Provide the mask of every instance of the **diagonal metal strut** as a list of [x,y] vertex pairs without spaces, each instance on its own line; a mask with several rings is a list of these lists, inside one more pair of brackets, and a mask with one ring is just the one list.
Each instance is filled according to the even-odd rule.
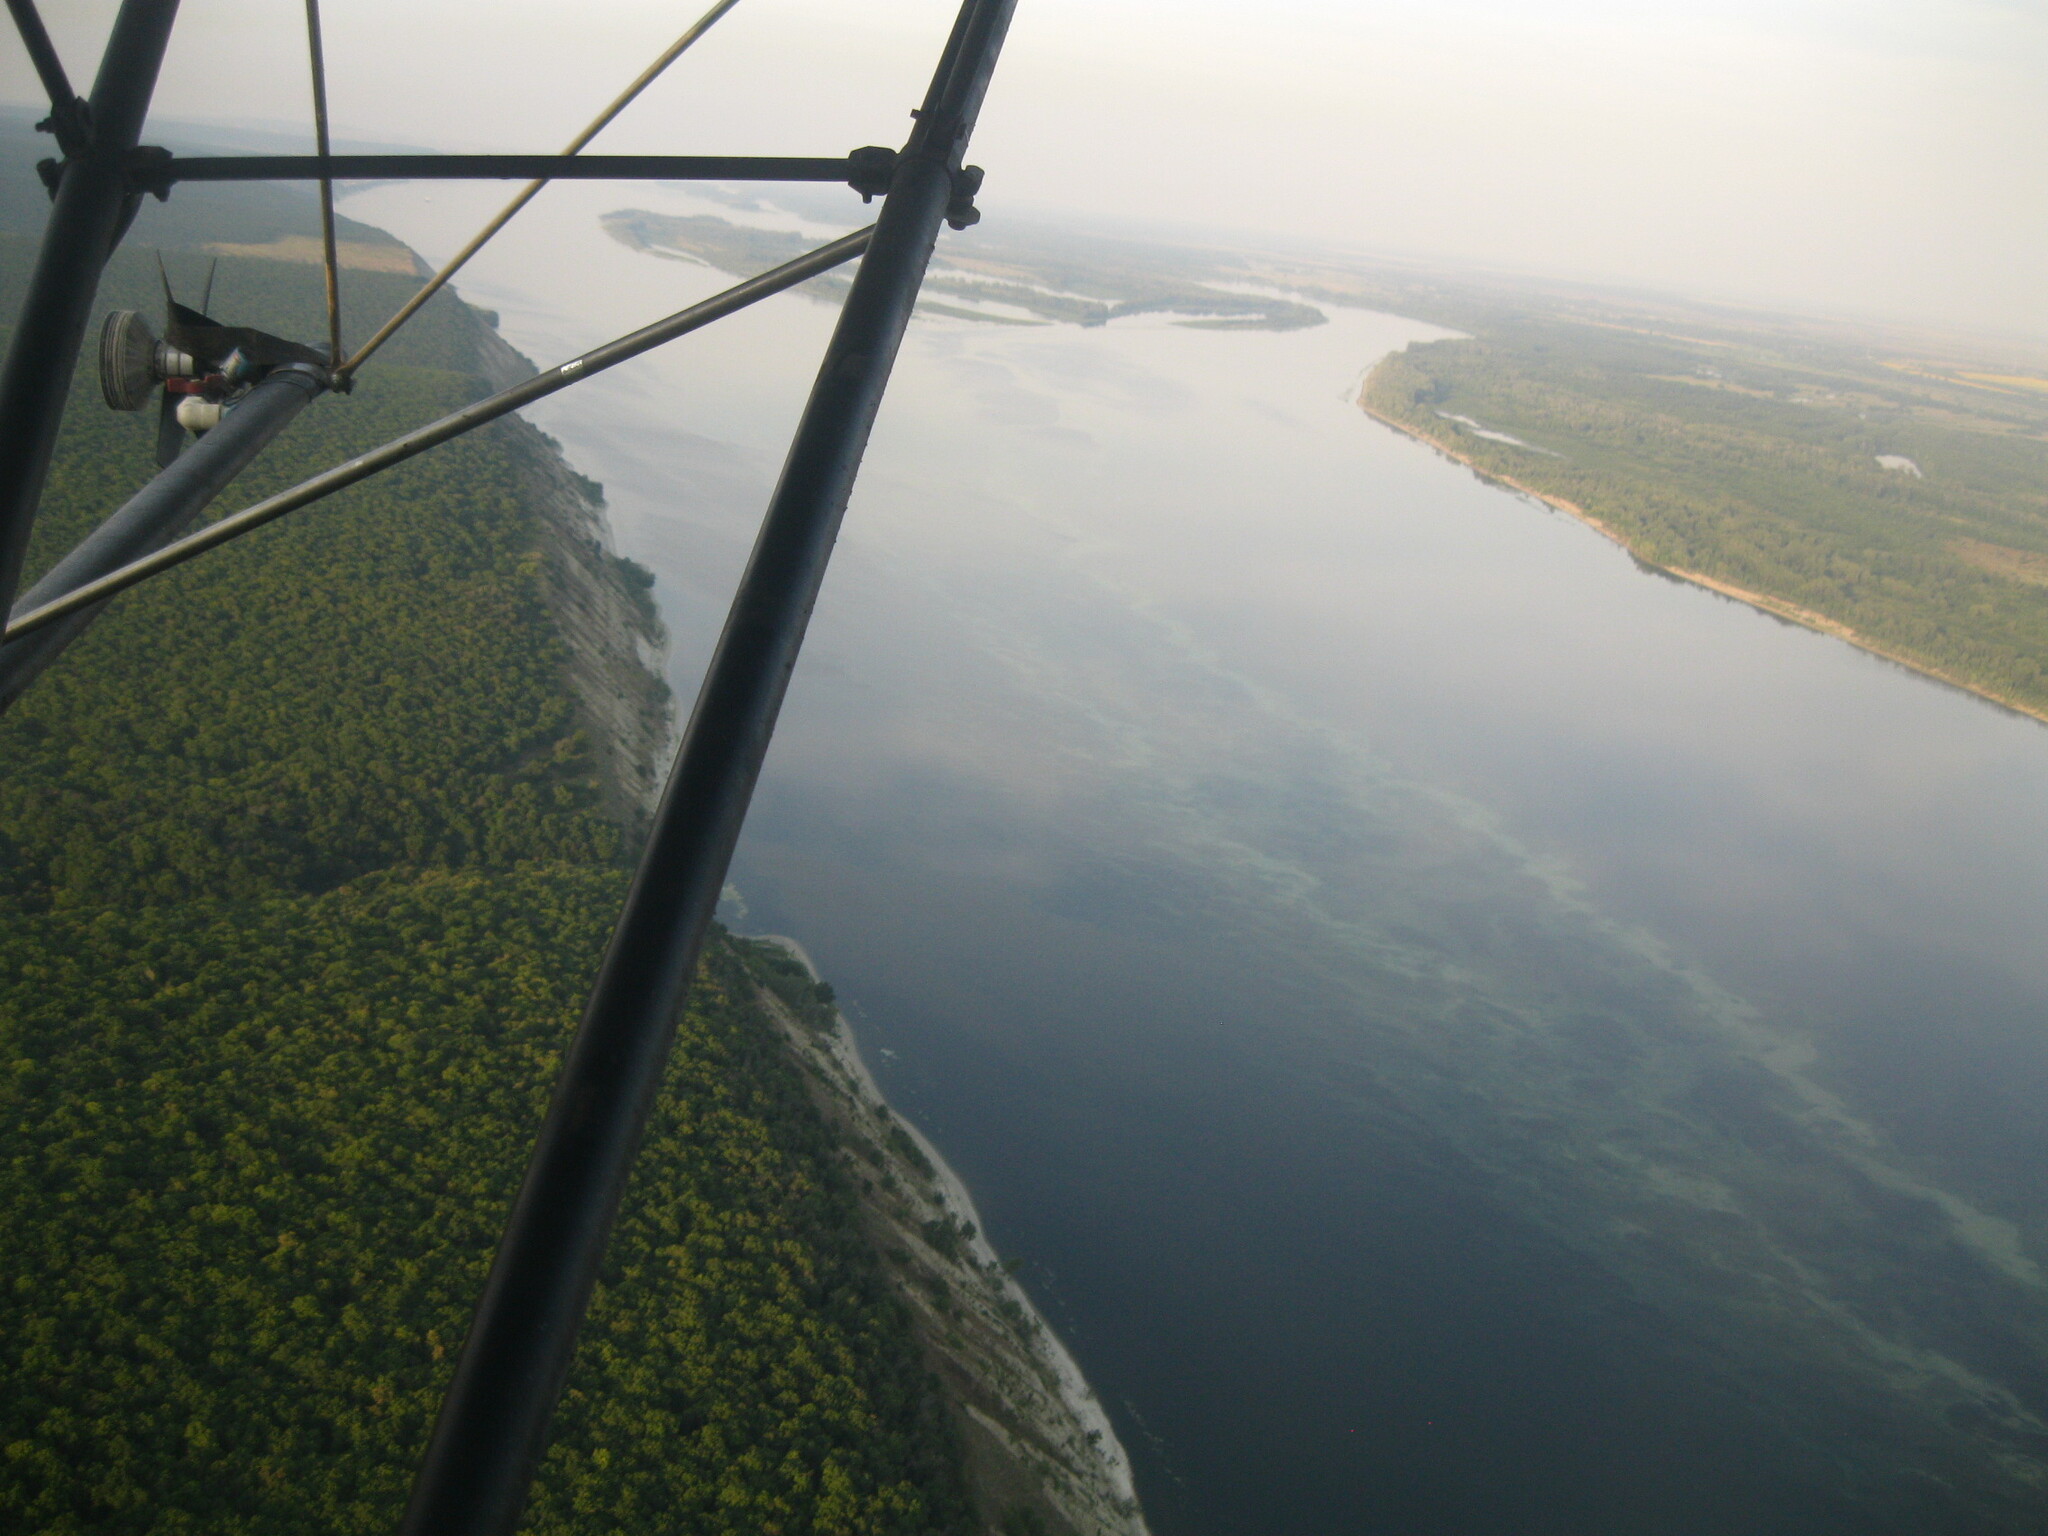
[[[126,564],[65,584],[56,570],[30,594],[35,604],[10,620],[1,639],[9,645],[248,532],[589,377],[849,261],[866,249],[873,227],[856,232],[730,288],[680,312],[436,420]],[[240,406],[225,419],[233,423]]]
[[[229,485],[293,420],[310,400],[328,386],[324,371],[305,363],[278,367],[223,416],[221,423],[159,473],[61,559],[20,599],[23,608],[38,610],[167,543]],[[77,601],[33,631],[10,632],[0,647],[0,712],[10,707],[42,673],[93,622],[108,597]]]
[[[542,1451],[638,1143],[874,422],[942,223],[967,227],[980,172],[961,163],[1017,0],[963,0],[904,150],[866,148],[839,159],[681,156],[357,156],[178,158],[137,144],[179,0],[122,0],[81,129],[47,176],[56,202],[0,376],[0,610],[11,601],[100,271],[144,193],[166,196],[178,180],[594,177],[842,182],[887,200],[875,225],[432,424],[136,560],[132,550],[162,536],[213,481],[141,516],[113,520],[37,587],[35,607],[9,623],[4,641],[52,653],[113,594],[276,518],[659,343],[862,255],[653,819],[649,839],[581,1023],[570,1047],[401,1523],[405,1536],[512,1536]],[[8,0],[34,53],[41,31],[30,0]],[[57,96],[69,90],[55,68],[43,71]]]
[[[339,278],[333,186],[332,176],[320,176],[319,193],[328,340],[328,367],[336,373],[335,387],[346,387],[337,374],[344,357],[341,340]],[[323,161],[331,157],[324,46],[318,0],[305,0],[305,9],[313,115],[317,154]]]
[[[523,188],[382,325],[358,351],[341,361],[342,354],[337,350],[339,378],[344,387],[355,371],[466,265],[469,260],[548,185],[544,179],[534,179]],[[561,155],[576,156],[675,62],[736,5],[739,0],[718,0],[565,146]]]
[[405,1536],[511,1536],[541,1453],[628,1174],[870,432],[942,221],[968,215],[955,201],[961,161],[1016,0],[965,0],[822,363],[684,735],[635,878],[584,1016],[567,1050],[550,1105],[420,1470],[402,1527]]

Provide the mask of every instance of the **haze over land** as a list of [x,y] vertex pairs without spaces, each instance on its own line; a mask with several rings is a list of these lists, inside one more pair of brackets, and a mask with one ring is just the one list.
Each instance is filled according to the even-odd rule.
[[[1174,1535],[1412,1531],[1639,1533],[1646,1509],[1686,1536],[1809,1535],[2033,1530],[1999,1460],[2040,1409],[2022,1380],[2039,1353],[2038,1262],[2041,959],[2041,728],[1637,567],[1590,531],[1482,483],[1358,412],[1359,371],[1392,347],[1418,368],[1546,336],[1642,385],[1618,405],[1687,413],[1695,446],[1738,426],[1798,435],[1813,462],[1937,508],[1970,483],[1970,464],[1890,433],[1930,430],[1879,400],[1824,401],[1837,331],[1817,325],[1675,362],[1660,351],[1722,340],[1703,316],[1520,287],[1515,299],[1415,272],[1227,266],[1250,256],[1046,238],[995,219],[943,242],[933,302],[912,329],[734,870],[745,930],[799,934],[850,1002],[883,1084],[946,1151],[1120,1425],[1154,1529]],[[833,309],[793,294],[553,401],[539,419],[606,488],[622,544],[655,571],[678,691],[693,687]],[[766,260],[794,229],[821,239],[861,213],[850,194],[562,187],[557,219],[511,229],[468,280],[518,346],[557,359]],[[1320,308],[1322,325],[1214,328],[1126,305],[1207,276]],[[438,256],[472,229],[492,193],[384,186],[347,208]],[[1462,374],[1443,408],[1587,466],[1586,444],[1509,414]],[[1978,387],[1878,370],[1960,404]],[[1912,1485],[1938,1473],[1960,1492],[1933,1511]],[[1924,464],[1925,480],[1879,479],[1894,451]]]
[[[2048,205],[2037,195],[2048,174],[2048,13],[1999,0],[1760,1],[1450,0],[1446,3],[1212,0],[1169,8],[1141,0],[1025,0],[975,145],[992,215],[1024,208],[1254,232],[1748,299],[2048,335]],[[698,7],[628,0],[582,10],[565,40],[560,7],[529,0],[420,6],[362,0],[327,14],[334,111],[344,133],[473,148],[556,149],[658,51]],[[595,146],[600,149],[819,153],[900,140],[950,12],[950,0],[882,0],[856,8],[810,0],[747,0]],[[297,8],[242,0],[187,7],[158,102],[165,116],[263,118],[302,127],[308,106]],[[71,0],[48,18],[75,73],[83,75],[113,0]],[[16,48],[0,49],[0,96],[31,101],[35,84]]]
[[[2041,22],[2015,6],[1420,6],[1025,4],[975,160],[991,167],[982,226],[942,237],[733,868],[726,917],[745,933],[797,935],[843,998],[884,1088],[961,1170],[996,1249],[908,1285],[941,1331],[960,1293],[999,1320],[1011,1268],[1087,1370],[1162,1536],[1641,1536],[2034,1536],[2048,1465],[2048,743],[2041,726],[1841,645],[1837,635],[2048,717],[2048,375],[2035,252]],[[601,480],[633,589],[660,612],[676,694],[691,697],[833,315],[828,277],[537,405],[584,518]],[[863,217],[850,191],[560,185],[462,274],[470,346],[556,362]],[[366,2],[330,18],[342,133],[459,147],[555,147],[688,16],[636,3],[579,14]],[[897,139],[946,16],[937,0],[834,7],[749,0],[603,148],[823,151]],[[9,729],[40,729],[3,843],[25,847],[68,987],[167,989],[82,897],[198,911],[135,847],[143,879],[72,855],[73,774],[222,800],[168,715],[159,769],[72,748],[150,698],[106,671],[104,707],[64,707],[65,673]],[[303,80],[292,7],[193,6],[164,112],[295,124]],[[379,508],[338,502],[172,580],[214,580],[338,547],[378,603],[406,595],[377,563],[399,535],[454,537],[420,496]],[[442,260],[504,191],[422,183],[351,188],[345,212]],[[171,268],[192,278],[225,239],[223,305],[317,294],[305,236],[211,228]],[[385,671],[447,688],[436,639],[383,624],[376,649],[322,648],[372,690],[359,718],[381,751],[445,746],[375,691]],[[50,1040],[83,1042],[49,1121],[157,1091],[20,965]],[[488,810],[506,773],[554,774],[594,848],[610,849],[570,740],[557,750],[368,780],[473,790]],[[454,870],[509,895],[461,928],[465,946],[572,903],[529,886],[530,843],[502,837]],[[273,762],[351,763],[262,714],[267,732],[214,728],[265,816]],[[227,936],[303,961],[286,923],[338,907],[324,864]],[[470,388],[398,351],[312,422],[367,433],[383,387]],[[577,903],[563,943],[512,950],[570,1005],[603,923]],[[1903,316],[1902,325],[1792,319],[1619,291],[1632,285]],[[114,296],[154,302],[147,252],[193,204],[185,192],[137,221]],[[187,1309],[223,1410],[313,1414],[317,1399],[243,1393]],[[257,605],[201,658],[244,708]],[[691,1431],[686,1403],[642,1436],[648,1477],[709,1486],[663,1447]],[[1173,219],[1209,232],[1176,248],[1075,233],[1079,225]],[[98,1241],[45,1177],[16,1206],[83,1246]],[[833,999],[788,959],[765,985],[818,1027]],[[113,612],[95,639],[144,643],[170,580]],[[905,1203],[885,1219],[944,1258],[968,1230]],[[349,328],[394,303],[398,272],[350,270]],[[594,855],[558,878],[593,915],[615,869]],[[377,823],[288,805],[275,820],[364,839]],[[162,845],[190,863],[242,852],[174,824]],[[257,593],[302,628],[323,614],[282,577]],[[18,155],[0,201],[32,223],[41,198]],[[415,600],[407,623],[520,642]],[[471,716],[566,719],[467,688]],[[53,1282],[6,1293],[125,1319]],[[197,1014],[190,1039],[285,1059]],[[452,454],[417,466],[467,494],[486,483]],[[1609,286],[1472,276],[1484,267],[1581,273]],[[921,1163],[846,1150],[884,1189]],[[409,896],[412,871],[362,858],[365,879]],[[503,677],[547,679],[536,630]],[[341,1267],[405,1233],[327,1246]],[[334,1073],[307,1004],[303,1061]],[[378,1422],[373,1479],[408,1433]],[[164,1460],[199,1442],[164,1415]],[[664,1494],[635,1532],[691,1507]],[[101,1475],[50,1452],[52,1480]]]

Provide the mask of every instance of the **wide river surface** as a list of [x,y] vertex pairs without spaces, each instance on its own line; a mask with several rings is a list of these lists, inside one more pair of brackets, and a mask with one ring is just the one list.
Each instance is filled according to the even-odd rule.
[[[1334,309],[1328,326],[1278,335],[1130,321],[1090,330],[919,320],[904,350],[734,869],[737,926],[798,936],[838,988],[887,1092],[941,1146],[1112,1412],[1160,1536],[2003,1531],[2047,1439],[2040,1237],[2048,1201],[2048,729],[1717,597],[1647,573],[1589,529],[1469,474],[1355,409],[1360,374],[1385,351],[1441,333],[1412,320]],[[533,415],[606,490],[621,548],[657,571],[680,701],[692,695],[835,312],[792,294],[550,401]],[[556,185],[461,283],[543,365],[680,307],[729,279],[614,244],[596,222],[611,207],[713,211],[674,191]],[[347,205],[439,260],[501,194],[378,188]]]

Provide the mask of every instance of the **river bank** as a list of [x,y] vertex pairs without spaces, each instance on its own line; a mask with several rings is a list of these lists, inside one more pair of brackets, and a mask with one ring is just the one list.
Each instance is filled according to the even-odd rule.
[[[563,678],[577,703],[578,723],[596,747],[607,809],[632,835],[643,827],[664,782],[673,715],[671,694],[662,674],[668,638],[649,592],[652,575],[617,553],[600,486],[572,469],[557,441],[515,414],[493,427],[518,469],[527,501],[546,534],[544,598],[569,655]],[[537,373],[534,363],[501,337],[480,310],[465,305],[473,325],[476,368],[493,389],[502,390]]]
[[[1872,1379],[1854,1338],[1922,1360],[1980,1317],[2012,1329],[1965,1363],[1994,1382],[2019,1381],[2035,1358],[2025,1288],[1952,1241],[1940,1211],[1856,1172],[1870,1158],[2002,1217],[2039,1194],[2033,1135],[2048,834],[2039,729],[1806,633],[1640,574],[1580,530],[1359,418],[1358,365],[1432,333],[1381,308],[1284,334],[917,322],[907,340],[734,867],[752,931],[798,934],[842,993],[887,1098],[940,1142],[1114,1417],[1153,1528],[1190,1536],[1448,1531],[1522,1536],[2030,1530],[2037,1494],[2014,1519],[1975,1514],[1976,1489],[2005,1487],[2005,1448],[1933,1425],[1913,1382]],[[832,315],[790,296],[556,397],[535,416],[608,491],[621,549],[657,571],[680,697],[710,650]],[[616,193],[565,183],[540,219],[480,256],[476,291],[529,356],[557,359],[717,289],[723,274],[630,251],[604,232]],[[1883,1142],[1847,1171],[1726,1020],[1753,1014],[1796,1042]],[[364,198],[427,251],[451,250],[488,211],[393,187]]]
[[1467,468],[1482,481],[1510,489],[1576,519],[1623,549],[1640,567],[1655,574],[1707,590],[1788,623],[1839,639],[1862,651],[2027,718],[2048,723],[2048,712],[1979,685],[1872,640],[1851,627],[1807,608],[1694,571],[1662,564],[1649,558],[1622,533],[1575,502],[1542,491],[1497,470],[1481,465],[1476,458],[1425,430],[1373,406],[1368,399],[1374,367],[1362,382],[1356,404],[1366,415]]
[[[1101,1404],[1076,1363],[991,1245],[970,1192],[933,1143],[889,1106],[866,1064],[844,1013],[833,1010],[830,1028],[815,1028],[765,985],[759,994],[805,1072],[814,1103],[835,1131],[859,1186],[867,1228],[909,1313],[928,1365],[944,1386],[962,1443],[969,1494],[989,1530],[1050,1536],[1150,1536],[1133,1487],[1130,1462]],[[818,971],[801,944],[785,935],[764,935],[758,942],[783,948],[817,981]]]
[[[1080,1368],[990,1245],[970,1191],[929,1139],[890,1108],[865,1063],[843,1013],[827,1031],[814,1028],[765,984],[756,999],[776,1023],[858,1186],[864,1229],[908,1312],[925,1365],[939,1382],[957,1433],[967,1490],[983,1527],[1012,1536],[1150,1536],[1133,1488],[1131,1463]],[[514,417],[502,429],[519,462],[531,504],[548,534],[546,599],[569,652],[564,678],[579,704],[579,722],[596,747],[609,810],[630,831],[641,826],[659,793],[673,723],[669,690],[659,674],[667,637],[633,565],[616,555],[600,488],[574,470],[553,438]],[[534,364],[486,326],[478,324],[478,358],[494,388],[533,374]],[[795,957],[815,981],[822,979],[798,940],[777,934],[766,939]]]

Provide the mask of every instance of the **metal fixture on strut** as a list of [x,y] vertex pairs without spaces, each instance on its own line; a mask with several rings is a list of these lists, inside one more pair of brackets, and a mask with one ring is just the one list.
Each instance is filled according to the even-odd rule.
[[[136,311],[111,311],[102,324],[98,350],[99,381],[104,402],[117,411],[140,412],[157,393],[156,477],[55,564],[21,599],[17,611],[35,613],[122,569],[169,542],[226,488],[294,420],[305,404],[332,384],[325,356],[314,349],[251,327],[226,326],[174,300],[165,274],[166,327],[160,340]],[[105,595],[92,602],[70,602],[58,623],[37,626],[33,633],[10,628],[0,649],[0,712],[8,708],[104,609]]]

